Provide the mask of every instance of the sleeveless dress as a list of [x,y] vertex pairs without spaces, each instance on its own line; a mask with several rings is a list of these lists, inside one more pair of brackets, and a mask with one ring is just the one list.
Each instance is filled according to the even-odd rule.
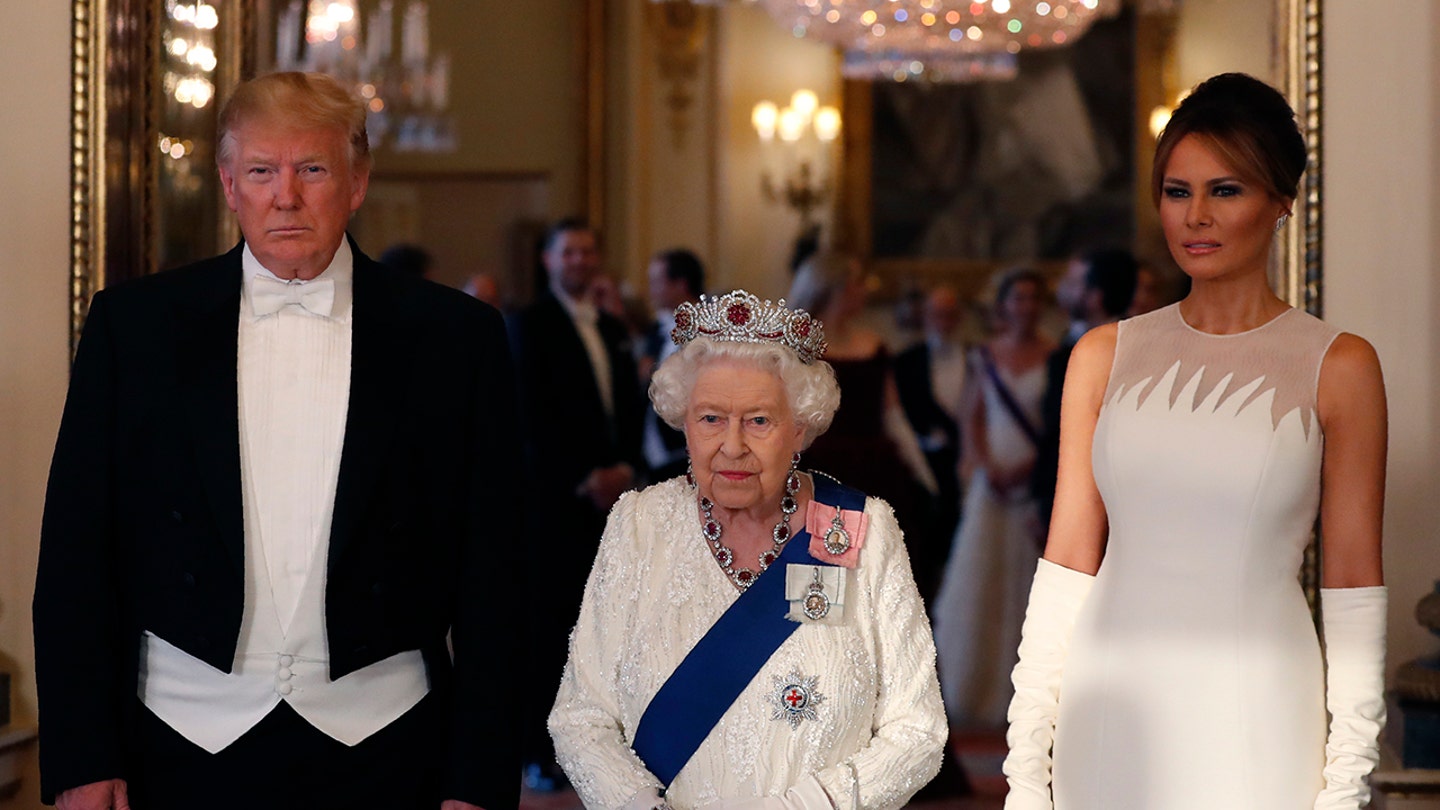
[[1249,332],[1216,337],[1190,328],[1174,305],[1121,323],[1112,371],[1094,436],[1092,469],[1109,518],[1109,541],[1093,589],[1078,617],[1062,681],[1054,750],[1054,810],[1211,810],[1218,808],[1309,810],[1323,785],[1326,731],[1322,661],[1317,634],[1297,576],[1319,507],[1323,439],[1315,411],[1320,363],[1338,330],[1294,309]]
[[819,436],[803,454],[805,467],[824,471],[845,485],[863,491],[890,503],[908,540],[923,536],[922,525],[926,517],[927,493],[906,464],[894,442],[884,430],[885,388],[892,373],[892,357],[883,347],[873,355],[863,358],[840,358],[829,360],[842,394],[841,403],[828,430]]
[[[952,725],[957,728],[1003,729],[1013,689],[1009,678],[1018,658],[1018,648],[1030,585],[1040,551],[1036,536],[1037,527],[1034,501],[1028,486],[1013,488],[1003,498],[991,488],[983,470],[976,470],[965,491],[962,515],[932,611],[942,696]],[[978,374],[984,398],[986,441],[991,458],[1003,465],[1018,465],[1035,458],[1035,447],[1005,405],[991,380],[982,371],[978,355],[969,364]],[[999,366],[997,371],[1033,427],[1041,424],[1041,404],[1047,380],[1045,363],[1016,375]]]

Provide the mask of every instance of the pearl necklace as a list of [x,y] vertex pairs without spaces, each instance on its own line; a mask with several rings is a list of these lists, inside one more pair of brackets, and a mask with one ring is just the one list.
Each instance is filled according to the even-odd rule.
[[714,558],[733,583],[743,592],[777,559],[785,544],[791,536],[789,521],[798,508],[795,496],[801,485],[799,476],[793,467],[786,479],[785,492],[781,500],[782,517],[772,529],[772,547],[760,553],[758,560],[758,570],[734,566],[735,552],[721,542],[723,527],[713,515],[714,504],[708,497],[700,496],[699,506],[703,515],[702,534],[711,545]]

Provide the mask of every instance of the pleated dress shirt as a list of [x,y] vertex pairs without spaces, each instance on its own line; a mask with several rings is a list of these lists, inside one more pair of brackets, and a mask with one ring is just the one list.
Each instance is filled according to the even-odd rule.
[[[246,565],[244,614],[233,672],[224,674],[147,631],[139,691],[146,706],[186,738],[212,753],[227,747],[284,700],[314,727],[351,746],[395,720],[429,691],[425,668],[419,650],[397,654],[332,682],[329,678],[324,606],[327,552],[349,401],[353,304],[353,254],[343,240],[329,267],[312,282],[280,281],[245,247],[238,339],[239,419]],[[334,286],[317,296],[307,285]],[[288,298],[275,309],[276,292]]]

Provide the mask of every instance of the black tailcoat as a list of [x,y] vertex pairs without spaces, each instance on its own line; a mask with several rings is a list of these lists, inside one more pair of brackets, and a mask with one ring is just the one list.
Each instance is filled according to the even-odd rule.
[[[47,797],[72,786],[123,776],[134,734],[139,640],[146,629],[222,671],[232,671],[243,611],[245,556],[238,417],[237,358],[242,248],[221,256],[107,289],[96,294],[79,346],[47,488],[34,608],[43,790]],[[447,796],[499,810],[518,803],[510,658],[517,646],[509,588],[516,575],[516,474],[519,468],[513,373],[501,316],[461,293],[383,268],[355,249],[352,362],[349,402],[326,564],[325,620],[332,680],[404,650],[423,651],[434,693],[448,701]]]

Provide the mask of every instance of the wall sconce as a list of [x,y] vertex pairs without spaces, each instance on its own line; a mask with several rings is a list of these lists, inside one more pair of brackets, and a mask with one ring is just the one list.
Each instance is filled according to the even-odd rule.
[[833,188],[828,169],[831,144],[838,138],[841,128],[841,115],[837,108],[830,106],[821,107],[815,92],[802,88],[793,94],[789,106],[781,108],[772,101],[761,101],[754,106],[751,119],[762,146],[762,189],[769,200],[786,204],[800,214],[802,229],[810,225],[812,212],[827,200]]
[[1166,105],[1158,105],[1151,110],[1148,120],[1148,127],[1152,137],[1158,139],[1165,127],[1168,123],[1173,112],[1173,107]]
[[1189,89],[1176,95],[1174,103],[1158,105],[1151,110],[1148,121],[1149,130],[1154,138],[1158,139],[1176,109],[1189,94]]

